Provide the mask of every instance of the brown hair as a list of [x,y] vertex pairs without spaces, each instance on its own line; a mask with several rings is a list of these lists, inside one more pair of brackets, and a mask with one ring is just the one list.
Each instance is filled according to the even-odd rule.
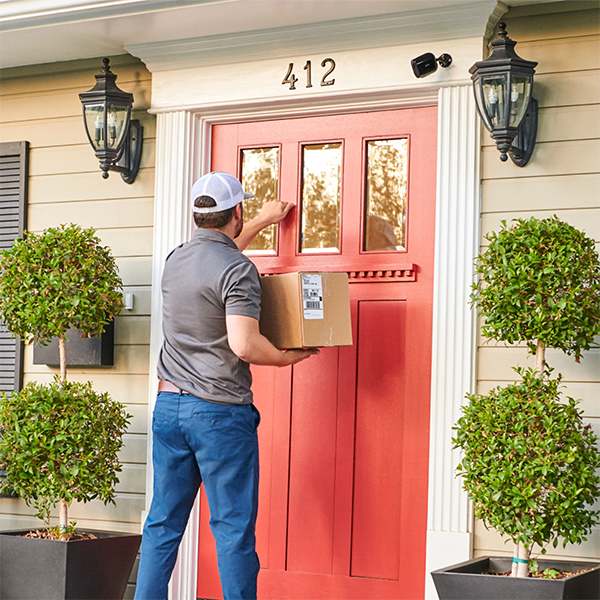
[[[200,228],[221,229],[227,225],[232,220],[235,210],[235,206],[232,208],[217,212],[209,213],[198,213],[194,212],[193,215],[196,226]],[[194,206],[200,208],[217,206],[215,200],[209,196],[200,196],[194,200]]]

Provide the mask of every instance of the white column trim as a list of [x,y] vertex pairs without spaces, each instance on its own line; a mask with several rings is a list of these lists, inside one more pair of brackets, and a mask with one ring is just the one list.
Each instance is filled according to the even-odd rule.
[[[165,259],[173,248],[189,239],[193,229],[191,213],[189,209],[189,192],[194,174],[194,166],[197,162],[194,126],[195,120],[191,113],[184,111],[157,114],[157,133],[153,255],[151,305],[150,373],[149,382],[146,499],[146,515],[151,503],[153,475],[152,462],[152,416],[157,390],[156,368],[159,351],[163,341],[161,280]],[[181,543],[179,556],[170,584],[170,597],[179,600],[196,600],[197,538],[186,533]],[[198,524],[198,510],[195,506],[189,522],[191,532]]]
[[432,570],[471,558],[471,515],[469,502],[460,479],[455,477],[455,468],[460,459],[458,452],[452,450],[453,425],[459,417],[465,394],[474,390],[475,381],[476,333],[476,314],[469,304],[470,288],[473,278],[473,260],[479,249],[481,191],[480,186],[480,126],[470,84],[439,89],[436,224],[436,238],[434,276],[430,444],[426,587],[426,599],[438,599],[430,575]]

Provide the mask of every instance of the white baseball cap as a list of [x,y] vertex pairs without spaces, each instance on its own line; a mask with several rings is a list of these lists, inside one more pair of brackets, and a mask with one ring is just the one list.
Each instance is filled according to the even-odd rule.
[[[248,198],[254,197],[254,194],[245,193],[239,180],[228,173],[224,172],[212,172],[205,175],[195,182],[192,188],[191,195],[192,209],[194,213],[211,213],[224,211],[233,207]],[[212,207],[198,207],[194,206],[195,200],[201,196],[207,196],[211,198],[215,201],[216,205]]]

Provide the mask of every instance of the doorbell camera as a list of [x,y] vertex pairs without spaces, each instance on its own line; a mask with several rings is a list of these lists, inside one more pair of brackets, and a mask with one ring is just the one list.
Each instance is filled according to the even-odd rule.
[[414,73],[417,78],[423,78],[435,72],[438,67],[438,63],[443,68],[449,67],[452,62],[452,57],[448,54],[443,54],[436,59],[433,53],[426,53],[417,57],[410,62]]

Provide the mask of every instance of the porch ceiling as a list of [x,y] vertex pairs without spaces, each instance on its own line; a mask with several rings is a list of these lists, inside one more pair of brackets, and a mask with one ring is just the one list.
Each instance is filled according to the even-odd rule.
[[[236,34],[301,26],[305,28],[312,23],[323,23],[373,17],[390,13],[428,16],[438,11],[451,15],[450,7],[457,7],[458,19],[446,21],[448,31],[463,24],[465,11],[472,8],[475,13],[486,11],[489,16],[495,11],[496,0],[102,0],[5,0],[0,3],[0,68],[121,54],[126,53],[126,47],[175,42],[185,39],[195,39]],[[427,41],[427,17],[421,24],[422,41]],[[506,4],[536,2],[540,0],[507,0]],[[483,30],[475,35],[484,35]]]

